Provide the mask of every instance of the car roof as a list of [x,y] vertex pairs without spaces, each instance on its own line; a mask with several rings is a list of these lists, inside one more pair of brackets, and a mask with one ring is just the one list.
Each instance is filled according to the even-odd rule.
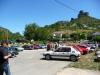
[[72,48],[74,46],[59,46],[61,47],[57,47],[60,48],[64,47],[68,47]]

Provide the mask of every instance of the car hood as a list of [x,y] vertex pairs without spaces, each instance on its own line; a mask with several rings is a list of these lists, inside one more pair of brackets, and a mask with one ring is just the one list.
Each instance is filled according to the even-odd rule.
[[52,51],[47,51],[42,54],[49,54],[54,52]]

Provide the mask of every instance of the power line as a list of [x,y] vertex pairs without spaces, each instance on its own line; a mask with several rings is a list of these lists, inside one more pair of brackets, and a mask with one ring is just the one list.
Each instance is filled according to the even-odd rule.
[[67,5],[62,2],[58,0],[54,0],[55,2],[63,6],[68,9],[75,11],[75,12],[79,12],[79,11],[73,8],[68,5]]

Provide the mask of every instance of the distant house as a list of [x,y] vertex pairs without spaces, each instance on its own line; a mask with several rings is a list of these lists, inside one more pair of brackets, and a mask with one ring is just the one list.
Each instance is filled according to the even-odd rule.
[[64,31],[57,31],[53,33],[53,37],[58,37],[56,36],[62,37],[62,36],[64,33]]

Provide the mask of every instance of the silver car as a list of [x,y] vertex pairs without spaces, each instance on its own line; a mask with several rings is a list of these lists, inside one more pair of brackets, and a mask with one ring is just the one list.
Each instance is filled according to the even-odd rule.
[[58,47],[56,50],[44,52],[43,55],[47,61],[48,60],[49,60],[53,58],[66,59],[70,59],[72,61],[77,61],[80,57],[81,53],[77,50],[75,49],[71,46],[61,46],[63,47]]

